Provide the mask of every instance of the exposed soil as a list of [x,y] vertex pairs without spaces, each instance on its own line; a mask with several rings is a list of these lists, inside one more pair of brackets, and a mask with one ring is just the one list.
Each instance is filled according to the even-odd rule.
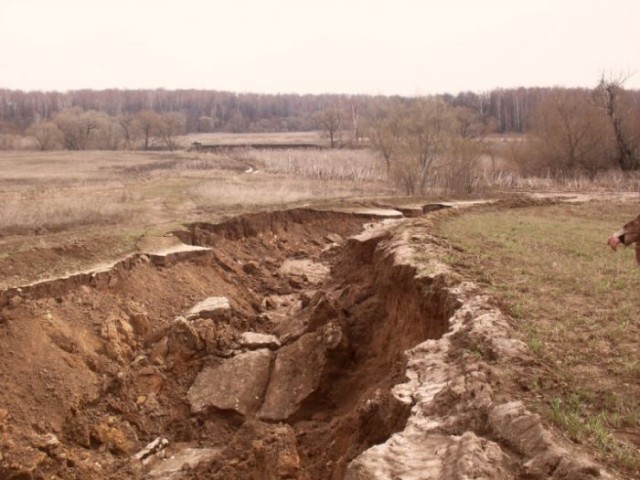
[[3,291],[0,299],[0,479],[234,479],[609,478],[601,469],[552,437],[522,405],[500,397],[497,385],[506,381],[496,360],[526,362],[528,357],[522,343],[510,338],[507,321],[486,296],[451,272],[437,260],[442,248],[430,234],[430,222],[422,218],[379,223],[373,216],[300,209],[242,216],[220,224],[197,223],[176,235],[190,247],[133,255],[104,269]]

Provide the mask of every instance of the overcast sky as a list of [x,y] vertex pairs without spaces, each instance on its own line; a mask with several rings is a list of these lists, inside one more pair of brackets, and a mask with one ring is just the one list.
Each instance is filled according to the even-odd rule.
[[625,86],[640,89],[640,0],[206,0],[0,0],[0,88],[31,90],[67,90],[83,88],[194,88],[265,93],[351,93],[416,95],[435,93],[487,90],[498,87],[537,86],[594,86],[601,74],[633,74]]

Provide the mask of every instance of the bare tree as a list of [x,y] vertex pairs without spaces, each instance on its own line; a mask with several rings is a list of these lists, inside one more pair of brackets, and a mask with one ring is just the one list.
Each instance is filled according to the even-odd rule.
[[360,98],[356,97],[350,97],[348,101],[349,112],[350,116],[351,130],[351,141],[353,144],[357,144],[361,141],[360,120],[360,114],[363,106],[363,102]]
[[51,150],[61,145],[63,140],[63,133],[54,122],[48,121],[39,121],[34,123],[28,128],[26,133],[34,137],[41,151]]
[[78,106],[61,111],[53,117],[53,121],[63,133],[64,148],[71,150],[85,150],[88,146],[91,135],[98,127],[98,117],[101,113],[94,111],[83,112]]
[[533,122],[534,144],[539,151],[542,166],[557,174],[568,174],[585,173],[593,179],[599,172],[612,166],[612,141],[611,130],[608,125],[606,116],[591,100],[591,92],[584,90],[557,89],[553,94],[546,97],[539,105]]
[[123,141],[123,148],[128,149],[132,149],[136,148],[137,143],[142,133],[142,128],[139,120],[136,115],[129,114],[124,115],[117,116],[117,123],[119,124]]
[[392,162],[395,158],[398,149],[401,136],[400,120],[401,118],[401,110],[398,105],[393,105],[387,99],[377,98],[375,102],[367,113],[366,117],[367,131],[369,139],[372,145],[382,156],[386,166],[387,174],[391,173]]
[[337,144],[342,123],[342,112],[336,107],[331,107],[317,113],[314,117],[319,128],[327,133],[330,140],[330,144],[331,148],[335,148]]
[[454,138],[451,144],[449,152],[447,152],[447,159],[442,166],[445,187],[450,191],[457,193],[472,193],[477,190],[480,180],[480,174],[481,170],[479,164],[484,147],[482,139],[460,136]]
[[624,171],[638,170],[640,167],[640,149],[638,133],[625,125],[628,118],[632,115],[632,111],[625,109],[625,93],[623,85],[627,78],[621,77],[615,79],[611,78],[607,79],[603,75],[596,90],[597,95],[607,114],[614,132],[617,152],[616,153],[616,159],[619,166]]
[[[447,154],[451,148],[451,144],[459,128],[451,108],[440,97],[425,97],[419,99],[410,105],[403,114],[401,130],[402,134],[398,152],[403,159],[404,166],[401,174],[405,179],[405,184],[411,187],[407,193],[424,193],[435,167],[442,162],[446,161]],[[412,175],[412,182],[406,182],[407,175]]]
[[144,110],[136,113],[136,119],[141,132],[142,141],[144,150],[148,150],[150,148],[152,140],[156,133],[162,117],[156,112],[152,110]]
[[165,144],[168,149],[172,151],[178,147],[175,138],[178,135],[184,133],[186,122],[186,118],[184,114],[176,112],[170,112],[161,116],[160,120],[157,126],[159,136]]

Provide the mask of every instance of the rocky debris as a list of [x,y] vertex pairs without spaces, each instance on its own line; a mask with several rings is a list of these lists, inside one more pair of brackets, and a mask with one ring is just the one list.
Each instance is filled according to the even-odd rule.
[[[409,480],[434,479],[513,479],[506,467],[508,458],[496,443],[479,437],[474,432],[464,432],[460,437],[435,433],[426,436],[424,430],[414,426],[403,431],[400,437],[392,436],[393,448],[392,458],[384,458],[390,442],[379,446],[374,446],[350,463],[345,476],[345,480],[366,480],[400,478]],[[402,459],[397,464],[393,459]]]
[[193,245],[179,244],[173,246],[159,249],[151,252],[147,252],[146,255],[154,265],[164,267],[172,265],[180,261],[191,259],[211,251],[211,248]]
[[184,471],[196,468],[199,464],[210,462],[220,454],[221,449],[215,448],[185,448],[168,457],[161,461],[149,471],[148,476],[156,480],[177,480],[182,478]]
[[228,297],[210,297],[200,302],[190,309],[186,316],[189,321],[197,318],[220,319],[228,319],[231,313],[231,306]]
[[140,451],[131,457],[132,460],[141,462],[144,464],[148,463],[153,455],[155,455],[164,449],[169,445],[169,441],[165,438],[161,437],[157,437]]
[[279,349],[276,358],[263,404],[258,413],[258,418],[266,420],[285,420],[294,414],[300,407],[303,401],[320,387],[325,371],[329,369],[332,358],[332,353],[345,350],[347,346],[347,339],[338,325],[332,323],[313,333],[305,334],[294,342]]
[[345,239],[340,235],[336,233],[331,233],[327,235],[326,234],[325,239],[328,241],[333,243],[338,244],[342,243]]
[[8,449],[3,449],[2,459],[0,457],[0,478],[10,480],[29,480],[37,478],[42,478],[40,468],[48,457],[47,453],[30,446],[12,446]]
[[289,319],[296,318],[299,314],[302,306],[301,295],[287,294],[285,295],[272,295],[264,297],[260,305],[261,309],[265,312],[268,319],[273,325],[285,325]]
[[382,219],[395,218],[402,218],[403,214],[399,211],[392,208],[361,207],[352,207],[348,208],[336,208],[331,211],[338,212],[347,212],[359,217],[364,217],[368,218],[375,217]]
[[307,480],[308,477],[304,474],[296,446],[296,439],[294,430],[288,425],[284,425],[280,424],[273,427],[259,439],[252,442],[252,453],[256,461],[257,469],[257,478],[278,479]]
[[110,417],[105,420],[92,427],[91,432],[91,439],[99,445],[103,445],[111,452],[118,455],[131,453],[137,441],[137,437],[135,431],[129,423],[114,417]]
[[515,401],[495,406],[488,414],[488,425],[495,434],[512,448],[520,453],[526,460],[523,466],[525,475],[530,478],[563,479],[567,478],[584,479],[594,478],[611,479],[611,477],[592,462],[580,455],[572,454],[555,442],[549,431],[545,430],[539,416],[528,411],[521,402]]
[[[9,416],[9,411],[3,408],[0,408],[0,426],[4,425]],[[0,427],[0,431],[2,430]]]
[[174,321],[163,338],[156,343],[151,352],[151,357],[153,361],[157,363],[166,364],[169,369],[182,366],[205,348],[205,344],[192,324],[182,317],[178,317]]
[[240,336],[239,343],[240,346],[250,350],[265,348],[272,350],[279,348],[281,344],[277,337],[274,335],[251,332],[245,332]]
[[128,314],[128,321],[136,335],[145,340],[147,336],[152,330],[152,322],[149,318],[148,313],[144,307],[133,301],[129,301],[126,305],[126,309]]
[[[292,313],[290,309],[285,310],[286,314],[281,316],[280,310],[268,315],[275,325],[274,332],[284,344],[290,343],[304,334],[312,332],[332,321],[338,319],[340,314],[335,301],[332,297],[325,292],[319,291],[310,297],[307,295],[301,295],[296,305],[298,309]],[[298,311],[301,306],[304,311]]]
[[[512,479],[516,470],[533,479],[578,479],[612,478],[591,463],[583,461],[575,454],[570,454],[551,440],[551,434],[543,428],[539,418],[526,411],[519,401],[496,406],[493,388],[497,372],[484,361],[484,353],[480,358],[459,357],[461,349],[471,349],[486,353],[486,357],[504,364],[525,360],[528,354],[525,345],[514,336],[508,321],[487,295],[483,295],[475,284],[468,282],[452,281],[442,283],[441,287],[456,305],[448,319],[450,330],[440,338],[427,340],[408,351],[407,382],[394,387],[393,393],[398,399],[414,406],[403,430],[394,434],[385,442],[370,448],[354,459],[347,468],[345,480],[369,480],[395,478],[411,479],[428,478],[477,478]],[[433,284],[438,277],[454,278],[444,264],[421,277]],[[411,264],[410,255],[395,247],[396,262]],[[421,249],[438,256],[437,246],[429,245]],[[491,432],[489,437],[480,436],[480,432]]]
[[135,338],[134,330],[130,323],[125,319],[120,317],[110,317],[105,321],[100,330],[100,336],[105,340],[104,345],[104,349],[107,356],[119,363],[123,364],[132,358],[134,350],[137,346]]
[[255,275],[259,274],[261,269],[257,262],[253,261],[249,261],[245,263],[244,263],[242,267],[243,271],[248,274],[251,275]]
[[261,349],[239,354],[231,358],[222,360],[219,365],[203,369],[198,376],[189,391],[187,397],[193,413],[200,413],[209,408],[216,408],[222,410],[234,410],[245,416],[253,413],[260,407],[269,378],[272,360],[274,353],[267,349]]
[[317,284],[323,281],[328,276],[330,269],[325,265],[321,263],[315,262],[309,259],[286,259],[278,270],[279,275],[290,277],[297,280],[300,279],[304,282],[305,280],[312,284]]
[[[228,479],[283,480],[310,480],[310,476],[306,473],[298,452],[298,447],[295,430],[289,425],[280,423],[276,424],[269,424],[254,420],[247,420],[237,431],[227,446],[221,453],[220,457],[213,460],[213,469],[209,470],[202,466],[196,469],[190,480],[205,478]],[[215,470],[214,476],[209,474]]]
[[198,334],[204,343],[206,353],[226,357],[232,355],[237,346],[237,339],[238,331],[232,326],[223,322],[214,322],[209,319],[197,319],[191,322],[194,329]]
[[136,392],[136,403],[141,404],[146,402],[150,398],[157,396],[160,391],[165,380],[165,376],[157,366],[147,365],[136,372],[132,384]]
[[56,435],[51,433],[35,437],[34,446],[40,450],[47,452],[49,454],[51,454],[62,446],[62,443]]

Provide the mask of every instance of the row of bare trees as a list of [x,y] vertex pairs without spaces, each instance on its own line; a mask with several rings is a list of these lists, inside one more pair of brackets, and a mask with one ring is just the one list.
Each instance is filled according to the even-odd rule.
[[523,175],[539,175],[566,176],[585,175],[593,180],[600,172],[617,169],[627,172],[640,170],[640,102],[637,95],[623,89],[623,81],[602,78],[595,89],[555,89],[540,102],[530,120],[531,128],[523,141],[512,145],[510,156],[519,167]]
[[34,138],[40,150],[66,149],[71,150],[82,150],[91,149],[106,150],[129,149],[142,149],[146,150],[161,146],[172,151],[177,147],[176,136],[184,133],[186,120],[183,114],[175,112],[160,114],[152,110],[145,110],[132,114],[113,117],[95,110],[84,111],[75,107],[60,111],[49,120],[37,121],[29,126],[26,133]]
[[[623,80],[603,78],[594,89],[553,88],[537,101],[536,108],[517,120],[528,126],[524,135],[511,139],[498,151],[495,140],[488,138],[488,134],[496,131],[495,119],[486,117],[477,109],[454,105],[443,96],[436,96],[413,99],[381,98],[366,108],[364,118],[367,137],[386,164],[388,174],[406,194],[424,193],[434,187],[445,188],[451,191],[473,192],[483,180],[487,169],[481,168],[482,158],[495,162],[495,155],[507,157],[523,177],[538,176],[549,176],[561,178],[584,176],[592,180],[602,172],[616,170],[631,172],[640,170],[640,98],[636,92],[623,89]],[[343,115],[348,116],[348,109],[342,108]]]

